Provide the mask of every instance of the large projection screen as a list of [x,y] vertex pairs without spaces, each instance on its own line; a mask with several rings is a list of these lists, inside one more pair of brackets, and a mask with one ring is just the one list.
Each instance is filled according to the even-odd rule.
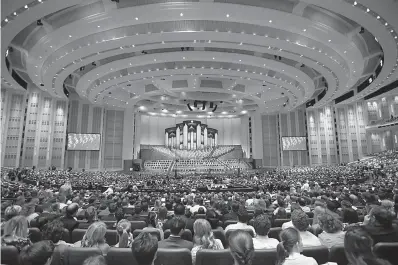
[[76,151],[100,151],[101,135],[99,134],[85,134],[69,133],[67,139],[67,150]]
[[306,137],[282,137],[282,150],[285,151],[300,151],[307,150],[306,143]]

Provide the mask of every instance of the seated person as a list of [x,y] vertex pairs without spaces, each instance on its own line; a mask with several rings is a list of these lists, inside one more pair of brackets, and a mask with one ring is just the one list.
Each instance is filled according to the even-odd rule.
[[125,219],[121,219],[117,224],[116,229],[118,236],[118,243],[113,247],[124,248],[130,248],[132,245],[133,239],[133,235],[131,232],[131,223],[127,220]]
[[307,215],[304,211],[300,210],[294,210],[291,215],[293,226],[298,230],[304,247],[320,246],[322,245],[320,241],[315,235],[308,231],[307,230],[309,226],[309,219]]
[[260,215],[255,218],[253,223],[256,234],[256,238],[253,238],[254,249],[274,249],[278,246],[279,241],[273,238],[268,238],[268,233],[271,227],[271,223],[269,219],[266,215]]
[[342,232],[343,226],[342,222],[331,215],[326,213],[319,215],[319,223],[320,227],[323,231],[322,233],[318,235],[318,237],[322,244],[330,249],[332,246],[337,245],[343,245],[344,243],[345,232],[343,230]]
[[223,215],[222,220],[224,222],[228,220],[230,220],[237,221],[238,219],[238,213],[237,215],[239,208],[239,204],[237,202],[233,202],[231,207],[231,211],[228,213]]
[[93,222],[97,221],[97,212],[95,208],[96,207],[90,206],[85,210],[85,217],[86,221],[84,222],[80,222],[78,228],[81,229],[87,229]]
[[52,241],[47,240],[43,240],[28,246],[25,246],[21,251],[19,256],[19,260],[21,265],[47,265],[51,264],[52,256],[54,251],[54,247],[55,247]]
[[115,213],[117,209],[117,207],[116,203],[110,203],[108,207],[109,213],[108,215],[104,215],[100,216],[100,220],[103,221],[116,221]]
[[105,223],[98,221],[90,225],[83,237],[82,240],[76,242],[73,246],[75,247],[90,248],[95,247],[99,249],[101,251],[102,255],[106,255],[109,250],[110,246],[106,243],[105,236],[107,229]]
[[158,247],[161,248],[186,248],[190,250],[193,248],[193,243],[189,241],[182,239],[181,236],[184,232],[185,228],[185,222],[183,218],[179,217],[174,217],[171,219],[170,226],[170,234],[169,238],[162,240],[158,242]]
[[141,215],[142,210],[140,205],[136,205],[134,209],[134,215],[128,217],[126,218],[130,221],[146,221],[146,218],[142,216]]
[[19,215],[12,218],[5,224],[4,231],[1,238],[1,245],[4,246],[15,246],[20,252],[23,247],[24,247],[31,244],[28,233],[29,233],[28,226],[28,222],[25,216],[24,216]]
[[239,209],[237,215],[238,213],[238,223],[229,225],[225,228],[225,232],[232,229],[233,230],[241,229],[242,230],[251,230],[253,231],[253,235],[256,236],[256,233],[254,227],[247,224],[249,217],[248,213],[242,204],[241,206],[240,204]]
[[212,229],[214,229],[223,230],[221,226],[219,225],[220,223],[220,219],[219,221],[218,214],[213,209],[209,209],[206,213],[206,219],[210,224]]
[[142,232],[133,241],[131,249],[134,257],[138,264],[139,265],[153,265],[156,258],[156,254],[158,249],[158,242],[157,238],[146,232]]
[[365,218],[363,228],[369,233],[373,240],[375,244],[382,242],[398,242],[398,225],[392,222],[395,218],[393,213],[386,209],[381,206],[376,206],[371,209],[369,214]]

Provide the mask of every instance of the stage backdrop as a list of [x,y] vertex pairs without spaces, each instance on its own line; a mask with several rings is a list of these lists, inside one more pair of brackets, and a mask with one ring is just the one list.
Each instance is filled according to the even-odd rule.
[[[198,118],[192,119],[208,125],[208,127],[218,130],[218,145],[241,145],[245,153],[247,153],[246,149],[248,145],[248,126],[241,126],[245,123],[243,119],[247,119],[247,117],[243,117],[241,118],[211,119]],[[139,142],[137,138],[136,140],[142,145],[165,145],[165,134],[164,130],[169,127],[173,127],[177,124],[190,119],[184,118],[179,118],[156,116],[141,115],[139,128],[140,128]]]

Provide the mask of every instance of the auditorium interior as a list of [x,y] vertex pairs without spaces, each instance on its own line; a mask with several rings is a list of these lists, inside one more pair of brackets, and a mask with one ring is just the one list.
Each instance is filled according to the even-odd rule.
[[[159,249],[152,261],[157,265],[213,264],[217,265],[294,264],[289,247],[283,246],[287,256],[282,258],[273,250],[259,250],[255,247],[262,242],[256,235],[263,217],[270,222],[270,237],[281,243],[296,232],[282,226],[289,222],[303,236],[293,221],[301,214],[293,210],[297,206],[307,213],[308,231],[321,239],[324,232],[318,222],[317,207],[324,207],[336,221],[344,224],[345,243],[354,240],[349,227],[354,223],[366,227],[373,218],[386,218],[385,205],[391,205],[393,235],[385,242],[364,228],[363,238],[369,238],[373,256],[360,264],[348,246],[303,248],[301,264],[375,265],[393,263],[398,260],[398,49],[398,0],[50,0],[2,0],[1,5],[1,123],[0,158],[2,185],[2,233],[20,213],[8,216],[18,204],[29,213],[32,200],[37,204],[28,216],[30,243],[15,252],[2,237],[2,254],[7,253],[6,265],[42,265],[50,263],[35,263],[26,248],[44,244],[45,232],[57,219],[38,222],[45,206],[54,206],[65,226],[63,241],[70,245],[87,240],[87,227],[69,229],[64,219],[72,216],[80,224],[87,216],[87,209],[93,207],[96,213],[113,208],[119,209],[128,217],[140,216],[137,209],[146,204],[147,215],[132,233],[128,252],[113,252],[100,261],[86,260],[92,254],[72,248],[60,251],[69,259],[56,265],[127,264],[123,257],[134,255],[133,265],[150,265],[140,261],[134,249],[134,238],[151,242],[141,230],[148,227],[152,210],[159,217],[161,208],[171,204],[163,225],[173,223],[180,204],[193,214],[183,222],[203,225],[200,220],[209,220],[212,230],[208,233],[224,243],[217,248],[218,240],[210,244],[215,252],[206,252],[196,240],[194,224],[187,239],[193,245],[188,253],[162,251],[163,230],[158,231]],[[227,221],[222,213],[223,203],[233,215],[246,217],[254,246],[254,259],[249,250],[239,254],[245,235],[226,233],[230,225],[241,225],[240,219]],[[99,218],[98,223],[105,223],[108,246],[122,243],[118,219]],[[347,207],[359,215],[356,222],[348,222],[343,212]],[[220,222],[221,235],[213,231],[214,217]],[[279,217],[279,208],[286,208],[287,216]],[[73,214],[82,211],[82,220]],[[218,216],[207,217],[206,210]]]

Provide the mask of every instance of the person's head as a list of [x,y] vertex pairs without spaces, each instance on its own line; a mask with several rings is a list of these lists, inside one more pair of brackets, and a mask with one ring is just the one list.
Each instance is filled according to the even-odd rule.
[[148,203],[145,201],[141,203],[141,208],[143,212],[147,212],[149,207]]
[[7,222],[5,223],[3,235],[6,236],[11,236],[16,237],[27,238],[28,236],[28,221],[26,217],[24,216],[19,215],[12,218]]
[[108,207],[109,211],[111,214],[115,214],[115,213],[117,209],[117,204],[115,203],[110,203]]
[[178,216],[183,216],[185,213],[185,206],[182,204],[176,204],[174,207],[174,214]]
[[136,205],[134,209],[134,213],[137,215],[139,215],[142,211],[142,209],[140,205]]
[[125,214],[123,208],[117,208],[116,212],[115,213],[115,217],[117,222],[118,222],[123,219],[125,218]]
[[139,265],[152,265],[155,259],[156,259],[156,255],[158,247],[158,242],[157,238],[152,236],[150,233],[146,232],[142,232],[133,241],[131,249],[134,257]]
[[231,254],[234,260],[235,260],[235,264],[242,265],[251,265],[254,257],[254,250],[253,241],[251,236],[248,232],[241,230],[235,230],[237,231],[233,231],[229,237],[229,246]]
[[254,225],[255,230],[257,235],[263,236],[267,236],[269,231],[271,227],[271,223],[269,219],[266,215],[258,215],[254,220],[253,227]]
[[392,227],[393,219],[394,221],[395,216],[392,212],[381,206],[376,206],[371,209],[371,210],[369,214],[369,224],[375,226],[380,226],[387,229]]
[[11,205],[13,206],[9,206],[5,209],[4,216],[5,220],[7,221],[16,216],[20,214],[22,210],[22,207],[18,205]]
[[72,203],[66,207],[66,216],[70,217],[74,217],[76,214],[79,208],[79,205],[76,203]]
[[167,212],[168,214],[167,208],[163,207],[160,207],[158,213],[158,219],[161,220],[165,220],[167,217]]
[[93,223],[88,227],[88,228],[85,234],[82,239],[81,244],[82,247],[94,247],[100,244],[105,243],[105,236],[107,229],[106,224],[102,222],[98,221]]
[[156,227],[157,218],[157,214],[154,212],[149,212],[147,218],[147,224],[153,226],[151,227]]
[[85,211],[85,217],[87,220],[87,221],[91,222],[97,219],[97,212],[95,207],[91,206],[89,206]]
[[21,265],[46,265],[51,263],[51,259],[55,247],[53,242],[48,240],[44,240],[38,242],[31,245],[25,246],[21,251],[19,256],[19,260]]
[[239,222],[246,223],[248,222],[249,216],[247,211],[243,205],[241,205],[240,204],[239,209],[237,213]]
[[344,248],[345,252],[348,262],[352,265],[385,265],[390,264],[383,260],[377,259],[373,253],[373,241],[369,234],[361,227],[352,227],[348,229],[345,235],[344,242]]
[[92,256],[85,259],[83,263],[83,265],[107,265],[106,261],[104,257],[105,256],[99,255],[95,255],[97,256]]
[[118,234],[119,238],[119,248],[127,248],[128,246],[128,241],[130,236],[131,230],[131,225],[130,221],[126,220],[127,219],[122,219],[117,223],[116,230]]
[[42,236],[44,240],[50,240],[54,243],[58,243],[61,239],[64,231],[64,226],[62,222],[58,219],[56,219],[52,221],[47,223],[43,226],[42,232]]
[[239,210],[239,206],[240,206],[237,202],[233,202],[231,206],[232,212],[233,212],[237,213]]
[[320,227],[327,233],[336,233],[343,230],[343,226],[342,222],[335,217],[327,213],[322,213],[318,218]]
[[384,199],[386,200],[382,200],[381,203],[381,207],[385,208],[386,209],[394,214],[395,214],[394,206],[394,202],[390,200]]
[[210,223],[207,220],[203,219],[198,219],[193,223],[194,237],[195,243],[202,246],[204,248],[211,248],[214,244],[214,235],[213,235]]
[[276,265],[282,265],[287,257],[292,253],[295,252],[300,253],[302,249],[302,243],[301,238],[299,232],[294,228],[290,227],[281,231],[280,236],[281,241],[280,242],[277,246],[277,260]]
[[206,219],[210,224],[212,228],[212,229],[216,229],[218,227],[219,223],[218,215],[217,214],[214,210],[210,209],[208,211],[207,209],[206,215]]
[[308,229],[309,223],[308,217],[306,213],[304,211],[300,210],[295,210],[291,213],[291,217],[292,223],[296,229],[297,229],[300,231],[305,231]]
[[181,236],[185,229],[186,223],[183,218],[179,217],[173,217],[170,221],[170,231],[171,235],[176,236]]

